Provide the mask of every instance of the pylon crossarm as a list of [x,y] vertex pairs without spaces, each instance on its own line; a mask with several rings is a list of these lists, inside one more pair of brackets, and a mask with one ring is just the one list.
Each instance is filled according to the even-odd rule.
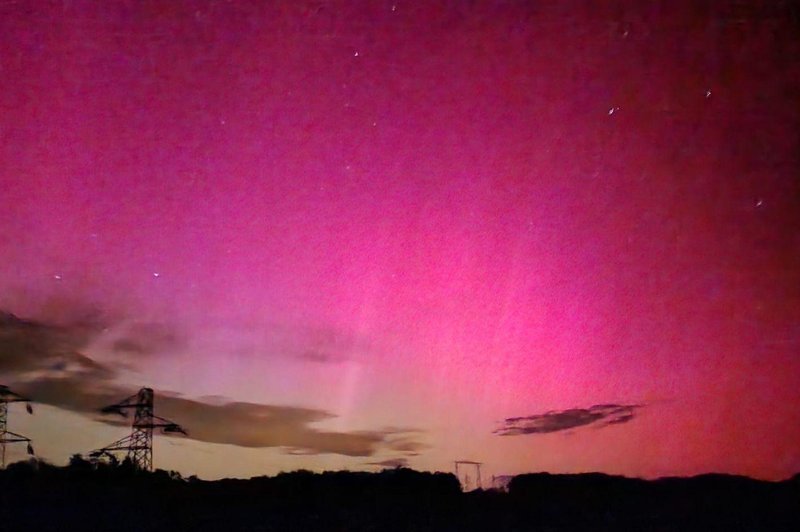
[[129,446],[111,446],[96,450],[91,452],[89,456],[103,454],[109,452],[122,451],[126,451],[134,447]]
[[108,445],[104,447],[90,452],[90,456],[101,455],[109,451],[127,451],[130,447],[129,443],[131,439],[129,435]]
[[0,385],[0,400],[7,403],[18,402],[29,402],[29,399],[16,393],[12,391],[5,385]]
[[146,429],[162,428],[164,433],[174,433],[178,432],[188,436],[186,431],[178,424],[170,420],[153,415],[150,420],[146,420],[142,422],[133,424],[133,428]]
[[186,436],[188,436],[188,432],[177,424],[172,424],[165,426],[163,429],[163,433],[180,433]]
[[139,406],[138,399],[139,401],[139,392],[130,396],[115,404],[120,406],[131,407],[135,407]]
[[102,408],[101,413],[115,413],[126,417],[127,415],[123,409],[134,409],[148,405],[139,402],[138,393],[137,393],[119,402]]
[[25,442],[31,442],[31,439],[18,434],[14,433],[10,431],[6,431],[0,435],[0,442],[4,443]]
[[127,417],[127,414],[123,411],[121,407],[117,405],[112,405],[104,407],[100,411],[101,413],[108,414],[113,413],[118,414],[124,417]]

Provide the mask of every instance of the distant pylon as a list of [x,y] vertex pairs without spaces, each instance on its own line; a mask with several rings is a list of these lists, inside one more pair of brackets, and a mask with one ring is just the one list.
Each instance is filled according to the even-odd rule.
[[0,468],[5,468],[6,446],[9,443],[16,443],[23,442],[27,443],[27,451],[29,455],[34,455],[34,450],[31,443],[31,439],[19,434],[13,433],[7,429],[8,423],[8,403],[24,402],[28,413],[32,415],[33,411],[30,400],[12,391],[6,385],[0,385]]
[[461,484],[464,491],[470,491],[471,488],[469,475],[465,474],[463,483],[459,471],[459,466],[474,466],[476,473],[476,484],[474,489],[482,489],[481,471],[480,468],[482,464],[481,462],[470,461],[466,460],[459,460],[454,462],[455,464],[455,474]]
[[153,471],[153,448],[152,441],[154,428],[161,428],[164,433],[173,433],[177,432],[187,435],[186,431],[177,424],[171,421],[154,415],[154,391],[150,388],[141,388],[138,393],[118,403],[104,407],[100,412],[105,413],[116,413],[127,418],[129,409],[134,409],[134,415],[131,434],[104,447],[91,452],[89,456],[96,460],[108,458],[115,462],[119,462],[114,453],[123,451],[127,453],[127,457],[138,470]]

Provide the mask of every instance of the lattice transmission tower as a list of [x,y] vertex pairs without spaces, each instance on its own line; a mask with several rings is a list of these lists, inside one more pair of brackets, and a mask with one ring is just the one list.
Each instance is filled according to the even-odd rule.
[[28,413],[32,414],[33,410],[29,399],[22,396],[12,391],[6,385],[0,385],[0,468],[5,468],[6,450],[7,443],[27,443],[27,452],[30,456],[34,455],[34,450],[31,443],[31,439],[8,430],[8,405],[11,403],[24,402]]
[[115,453],[123,452],[127,453],[127,457],[138,470],[153,471],[153,431],[159,427],[163,433],[180,433],[187,435],[186,431],[175,422],[154,415],[154,391],[150,388],[141,388],[138,393],[119,402],[102,408],[101,413],[115,413],[127,418],[130,410],[134,410],[131,434],[104,447],[93,451],[89,453],[90,458],[96,461],[108,459],[115,463],[119,463]]
[[[482,489],[481,468],[482,463],[480,462],[465,460],[459,460],[454,462],[455,466],[455,474],[462,486],[463,491],[470,491],[474,489]],[[467,471],[470,467],[473,469],[476,475],[476,479],[471,479]]]

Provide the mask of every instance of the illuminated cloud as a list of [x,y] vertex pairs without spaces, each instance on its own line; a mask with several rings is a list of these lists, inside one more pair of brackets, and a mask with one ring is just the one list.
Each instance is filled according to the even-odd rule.
[[643,406],[641,405],[599,404],[588,408],[572,409],[560,411],[550,411],[545,413],[521,417],[506,418],[500,428],[493,433],[503,436],[510,436],[530,434],[539,434],[557,432],[590,425],[601,427],[610,425],[627,423],[635,417],[635,411]]

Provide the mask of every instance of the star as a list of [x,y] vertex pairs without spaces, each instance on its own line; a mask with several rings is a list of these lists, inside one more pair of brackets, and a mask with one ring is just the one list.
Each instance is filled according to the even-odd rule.
[[153,274],[152,274],[154,278],[159,278],[161,274],[158,272],[153,272]]

